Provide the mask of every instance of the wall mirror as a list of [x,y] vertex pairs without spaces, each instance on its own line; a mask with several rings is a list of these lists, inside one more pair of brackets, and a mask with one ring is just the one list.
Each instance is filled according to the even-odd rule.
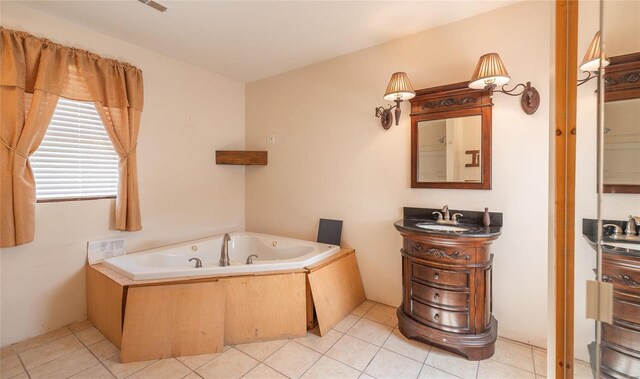
[[418,90],[415,98],[411,100],[411,188],[486,189],[491,189],[491,111],[492,107],[490,90],[469,89],[467,81],[455,84]]
[[604,80],[605,86],[603,155],[603,184],[604,192],[611,193],[640,193],[640,164],[638,163],[640,155],[640,53],[634,53],[610,58],[610,65],[605,68]]

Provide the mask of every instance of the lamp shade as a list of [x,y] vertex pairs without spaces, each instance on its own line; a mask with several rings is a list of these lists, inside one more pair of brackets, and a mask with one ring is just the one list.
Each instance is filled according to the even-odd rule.
[[[580,70],[586,72],[595,72],[599,71],[600,67],[601,41],[601,36],[599,30],[595,35],[588,48],[582,62],[580,66]],[[609,63],[609,61],[605,59],[603,62],[602,67],[606,67]]]
[[500,86],[506,84],[510,81],[510,77],[505,67],[497,53],[491,53],[481,56],[471,78],[468,86],[473,89],[483,89],[490,85]]
[[407,75],[405,72],[397,72],[392,75],[383,98],[388,101],[404,100],[408,100],[415,97],[415,93]]

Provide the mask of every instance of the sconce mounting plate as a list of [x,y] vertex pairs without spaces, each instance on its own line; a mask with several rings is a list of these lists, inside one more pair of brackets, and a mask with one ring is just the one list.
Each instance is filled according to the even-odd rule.
[[539,106],[540,102],[540,97],[538,92],[535,88],[530,86],[530,83],[527,83],[527,87],[524,91],[521,98],[521,105],[524,112],[529,115],[534,114],[537,110]]

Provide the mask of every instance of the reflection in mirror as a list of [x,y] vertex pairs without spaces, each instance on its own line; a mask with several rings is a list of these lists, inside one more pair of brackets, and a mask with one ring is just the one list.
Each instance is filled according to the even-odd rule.
[[603,167],[604,173],[603,184],[640,185],[640,164],[637,163],[640,156],[640,98],[624,100],[604,102],[604,154]]
[[422,121],[418,122],[418,182],[465,182],[476,183],[481,182],[482,119],[480,115],[452,118],[437,120]]

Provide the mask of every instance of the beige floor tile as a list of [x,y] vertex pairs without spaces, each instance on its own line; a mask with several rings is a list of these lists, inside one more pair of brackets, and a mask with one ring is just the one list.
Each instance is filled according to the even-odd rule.
[[181,379],[202,379],[202,377],[196,373],[195,372],[191,372],[191,373],[183,378]]
[[372,377],[371,376],[366,374],[367,373],[362,373],[359,377],[359,379],[377,379]]
[[16,356],[17,354],[13,346],[7,346],[5,347],[0,349],[0,359],[8,358],[9,357]]
[[73,379],[111,379],[115,378],[101,363],[90,368],[76,374],[69,378]]
[[66,327],[52,331],[46,333],[29,339],[15,344],[14,347],[16,352],[19,353],[56,340],[69,335],[72,334],[71,330]]
[[489,359],[489,360],[480,361],[477,377],[479,379],[498,379],[496,378],[505,379],[535,379],[535,374],[518,368]]
[[247,373],[242,379],[286,379],[288,378],[284,375],[269,367],[263,363],[260,364]]
[[71,334],[66,336],[45,344],[40,344],[35,347],[20,353],[19,354],[27,370],[31,369],[69,354],[76,351],[84,348],[84,347],[75,335]]
[[108,340],[106,338],[101,341],[91,345],[87,347],[92,353],[96,355],[96,357],[102,361],[106,360],[120,353],[119,349]]
[[290,378],[297,379],[317,361],[322,356],[319,353],[297,343],[290,341],[268,358],[264,360],[264,363]]
[[262,361],[275,352],[289,341],[285,339],[286,340],[281,340],[265,341],[245,344],[235,345],[235,348],[256,359],[259,361]]
[[313,333],[308,332],[306,337],[294,339],[294,341],[323,354],[327,351],[341,338],[343,334],[334,330],[329,330],[325,335],[321,337]]
[[186,366],[174,358],[160,360],[148,366],[129,377],[132,379],[168,379],[181,378],[189,374],[192,371]]
[[354,325],[360,320],[360,318],[351,314],[349,315],[348,315],[332,328],[340,332],[345,333]]
[[64,356],[55,360],[28,370],[28,374],[32,379],[43,378],[66,378],[75,374],[83,371],[99,363],[99,361],[86,349],[84,348]]
[[531,346],[504,339],[497,339],[495,347],[495,354],[490,358],[493,360],[518,368],[531,372],[534,372],[533,352]]
[[574,379],[591,379],[594,377],[594,373],[592,371],[591,367],[588,363],[578,360],[574,360]]
[[356,379],[360,376],[361,372],[349,366],[323,355],[302,377],[305,379],[324,379],[329,378],[352,379]]
[[376,322],[365,319],[360,319],[347,333],[347,334],[373,344],[378,346],[382,346],[392,332],[393,328]]
[[195,371],[205,379],[215,379],[219,378],[227,379],[240,378],[260,363],[257,360],[234,348],[230,348]]
[[361,317],[369,311],[376,303],[373,302],[368,300],[366,300],[352,312],[351,313],[356,316]]
[[87,346],[92,345],[105,339],[105,336],[94,327],[90,327],[75,333],[78,338],[81,342]]
[[24,373],[20,374],[9,379],[30,379],[28,375],[26,374],[28,373]]
[[137,362],[122,363],[118,354],[113,357],[106,359],[103,363],[106,367],[112,374],[118,378],[124,378],[133,374],[139,371],[153,363],[158,360],[153,360]]
[[75,333],[93,326],[93,324],[88,320],[83,320],[85,321],[81,321],[75,322],[67,326],[71,331]]
[[430,346],[416,341],[407,339],[398,329],[395,329],[384,344],[383,348],[424,363],[430,349]]
[[364,370],[369,363],[373,358],[379,349],[378,347],[345,334],[332,348],[327,351],[326,355],[352,367],[360,371]]
[[476,378],[478,367],[478,361],[469,361],[465,358],[443,350],[438,348],[432,347],[425,363],[428,365],[462,378]]
[[419,379],[458,379],[458,377],[433,367],[427,365],[423,365],[423,367],[418,378]]
[[533,348],[533,354],[535,371],[536,375],[546,377],[547,367],[547,354],[546,350],[542,350]]
[[24,369],[17,355],[1,358],[0,365],[0,378],[4,379],[13,377],[24,372]]
[[195,370],[220,355],[222,353],[210,353],[212,354],[207,354],[191,356],[185,356],[176,358],[184,364],[193,370]]
[[387,379],[396,378],[402,379],[407,378],[417,378],[422,368],[422,363],[416,361],[393,352],[383,349],[381,349],[372,360],[365,370],[365,373],[377,378],[383,378]]
[[369,320],[375,321],[393,328],[397,325],[397,316],[396,314],[397,308],[396,308],[381,304],[375,304],[363,317]]

